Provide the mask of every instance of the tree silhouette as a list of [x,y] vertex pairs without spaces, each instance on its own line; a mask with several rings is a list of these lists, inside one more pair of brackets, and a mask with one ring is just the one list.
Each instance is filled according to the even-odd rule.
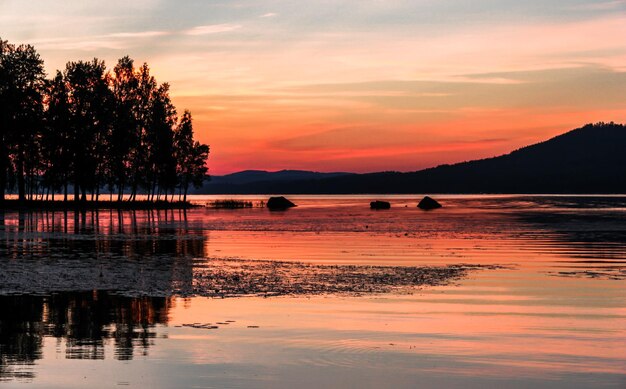
[[134,67],[134,61],[127,56],[120,59],[114,69],[111,81],[115,107],[113,117],[114,122],[109,140],[109,179],[107,183],[110,191],[117,187],[117,200],[121,202],[125,187],[130,177],[133,156],[140,141],[140,135],[137,115],[139,99],[139,79]]
[[70,112],[68,90],[63,74],[58,70],[55,77],[48,82],[46,93],[46,100],[47,110],[45,116],[46,124],[43,128],[42,143],[43,155],[47,165],[43,177],[43,182],[45,186],[51,189],[53,198],[55,191],[63,191],[64,197],[64,201],[67,201],[68,183],[70,175],[72,159],[69,145],[70,135],[69,131],[70,125]]
[[106,141],[108,135],[111,113],[109,106],[112,101],[112,94],[108,87],[108,78],[103,61],[94,59],[88,62],[80,61],[68,63],[64,72],[64,77],[68,87],[70,128],[70,137],[69,142],[73,151],[72,155],[73,159],[72,166],[73,171],[74,197],[76,201],[80,200],[85,201],[88,191],[94,192],[102,182],[104,168]]
[[21,202],[26,199],[26,176],[33,180],[37,172],[39,157],[38,134],[41,128],[43,112],[43,95],[45,83],[45,76],[43,68],[43,61],[32,46],[28,45],[15,46],[0,39],[0,113],[2,126],[1,135],[3,145],[0,149],[0,168],[2,168],[2,179],[0,186],[4,197],[7,176],[9,169],[13,169],[17,182],[19,198]]
[[10,162],[9,158],[8,141],[8,130],[10,115],[8,90],[10,77],[6,69],[7,63],[7,54],[9,50],[9,43],[0,39],[0,202],[4,202],[8,179]]
[[194,141],[191,115],[187,110],[179,122],[169,94],[169,83],[158,84],[145,63],[136,70],[133,60],[128,56],[121,58],[111,72],[107,72],[105,63],[98,59],[68,62],[64,70],[56,72],[53,78],[46,80],[42,60],[33,47],[28,45],[16,46],[0,39],[0,202],[4,200],[6,192],[17,186],[19,200],[53,198],[56,193],[63,193],[63,199],[67,202],[69,186],[73,188],[75,202],[98,199],[102,190],[108,190],[111,200],[115,192],[117,201],[122,200],[125,193],[129,193],[128,201],[135,201],[138,193],[145,193],[150,201],[173,198],[177,185],[185,200],[189,185],[200,186],[207,175],[209,147]]
[[151,101],[151,109],[146,136],[147,163],[148,193],[153,199],[156,193],[157,199],[160,199],[161,191],[173,190],[176,183],[176,161],[174,157],[173,129],[176,124],[176,110],[171,101],[169,95],[169,84],[162,84],[154,91]]
[[186,110],[183,115],[174,136],[174,144],[179,190],[179,197],[183,195],[183,201],[186,201],[188,189],[190,184],[197,188],[201,186],[208,170],[204,161],[208,160],[209,146],[193,141],[193,131],[192,116],[190,112]]

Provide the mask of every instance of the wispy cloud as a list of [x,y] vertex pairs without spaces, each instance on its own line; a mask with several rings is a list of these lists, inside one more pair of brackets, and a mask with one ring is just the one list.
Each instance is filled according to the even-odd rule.
[[161,31],[141,31],[139,32],[126,32],[114,33],[106,35],[106,37],[115,38],[146,38],[160,36],[169,35],[171,32]]
[[107,34],[82,37],[70,37],[48,38],[31,41],[31,43],[39,46],[37,48],[63,50],[75,50],[86,51],[102,49],[112,49],[116,50],[123,49],[132,45],[133,40],[137,39],[140,40],[169,35],[173,33],[166,31],[138,31],[136,32],[120,32]]
[[[129,54],[139,62],[148,61],[159,79],[172,82],[175,105],[193,110],[200,139],[220,151],[211,162],[214,172],[265,167],[358,170],[413,169],[450,161],[494,155],[587,122],[602,120],[625,120],[626,111],[626,0],[579,0],[573,1],[515,0],[369,1],[356,0],[307,2],[307,8],[294,1],[189,1],[182,7],[175,0],[108,0],[104,2],[83,2],[77,7],[62,7],[48,0],[0,0],[1,36],[15,43],[32,43],[43,56],[49,73],[64,66],[67,60],[97,56],[111,65],[121,56]],[[427,143],[441,143],[446,150],[459,150],[430,156],[423,147]],[[452,143],[474,141],[482,147],[456,146]],[[494,134],[512,142],[489,143]],[[275,143],[302,134],[302,138],[282,144]],[[362,157],[353,159],[352,150],[362,151]],[[313,156],[303,159],[301,150],[306,150]],[[339,151],[327,158],[333,146]]]
[[211,25],[197,26],[191,29],[184,32],[187,35],[204,35],[220,33],[233,31],[241,28],[241,25],[233,24],[229,24],[219,24]]
[[613,0],[604,2],[588,4],[581,4],[573,6],[572,9],[578,10],[591,11],[604,11],[618,9],[626,6],[626,0]]

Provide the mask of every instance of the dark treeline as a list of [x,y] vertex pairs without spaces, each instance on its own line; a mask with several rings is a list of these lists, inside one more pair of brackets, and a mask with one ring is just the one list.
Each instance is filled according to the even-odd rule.
[[137,193],[147,195],[149,201],[174,199],[176,195],[185,202],[189,186],[201,186],[207,175],[207,162],[209,147],[194,140],[191,112],[187,111],[179,118],[170,98],[168,83],[158,84],[146,63],[137,68],[130,57],[122,57],[111,71],[107,71],[105,63],[99,60],[68,62],[64,70],[46,79],[43,61],[32,45],[14,45],[0,39],[0,201],[4,201],[6,193],[17,192],[20,201],[40,199],[54,199],[55,193],[60,194],[67,202],[68,190],[73,191],[75,201],[99,200],[102,192],[109,194],[108,199],[121,201],[126,193],[130,201],[136,200]]

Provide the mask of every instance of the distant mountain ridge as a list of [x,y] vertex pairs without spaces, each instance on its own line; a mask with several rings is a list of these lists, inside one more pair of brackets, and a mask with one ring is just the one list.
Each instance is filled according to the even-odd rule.
[[599,123],[587,125],[539,143],[521,148],[505,155],[449,165],[445,165],[409,173],[385,172],[362,174],[300,172],[300,176],[286,174],[243,182],[235,185],[222,185],[219,177],[216,185],[203,188],[203,193],[262,194],[272,193],[293,194],[340,194],[377,193],[383,194],[404,193],[626,193],[626,126],[614,123]]
[[357,173],[339,172],[326,173],[300,170],[283,170],[272,172],[261,170],[246,170],[230,174],[218,176],[212,176],[210,181],[206,182],[202,188],[194,190],[193,193],[229,193],[229,189],[234,190],[236,194],[239,187],[246,187],[250,185],[267,185],[274,182],[292,181],[315,180],[327,178],[339,177],[349,175],[354,175]]

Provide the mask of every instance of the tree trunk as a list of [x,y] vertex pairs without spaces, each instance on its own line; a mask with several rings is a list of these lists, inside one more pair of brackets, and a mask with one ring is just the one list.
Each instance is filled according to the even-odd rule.
[[[4,202],[5,198],[5,193],[7,185],[8,159],[8,151],[6,148],[6,144],[4,136],[0,136],[0,202]],[[4,122],[0,123],[2,131],[3,133],[6,126]]]
[[2,203],[5,201],[6,181],[6,171],[3,167],[0,171],[0,203]]
[[77,202],[80,200],[80,188],[78,182],[78,180],[75,180],[74,187],[74,201]]
[[23,165],[22,161],[18,159],[17,168],[18,190],[18,198],[20,202],[22,202],[26,200],[25,180],[24,173]]

